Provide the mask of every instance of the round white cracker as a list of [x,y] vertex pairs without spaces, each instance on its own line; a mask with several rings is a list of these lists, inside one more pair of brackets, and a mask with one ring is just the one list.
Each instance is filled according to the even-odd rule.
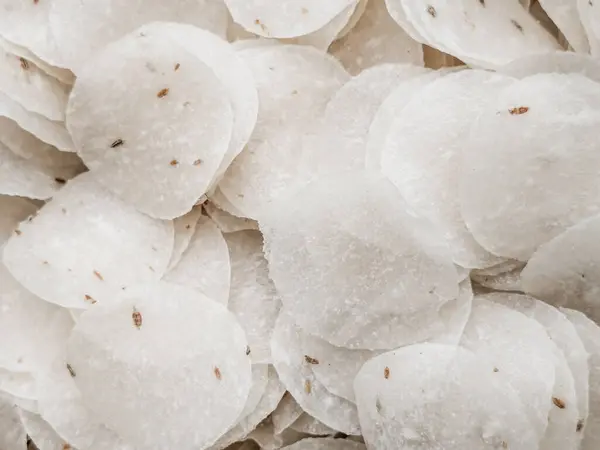
[[101,304],[83,314],[74,329],[67,344],[67,360],[76,374],[74,381],[81,392],[84,403],[105,423],[135,445],[159,447],[174,445],[179,448],[188,449],[208,446],[233,425],[244,408],[252,382],[250,358],[246,355],[247,342],[243,330],[233,315],[221,305],[193,290],[162,282],[144,286],[124,294],[118,301]]
[[520,80],[503,89],[494,101],[489,103],[473,124],[470,139],[465,142],[460,191],[462,215],[469,229],[479,243],[490,252],[502,256],[527,261],[538,247],[579,221],[600,211],[600,186],[599,179],[600,155],[596,150],[596,132],[600,123],[600,85],[582,76],[573,74],[540,74]]
[[459,197],[460,170],[462,162],[462,151],[470,133],[472,123],[498,91],[514,81],[510,78],[479,70],[465,70],[437,78],[413,94],[408,103],[395,115],[382,148],[381,169],[398,189],[408,204],[414,211],[437,225],[442,231],[451,249],[454,262],[464,267],[486,267],[501,261],[498,257],[493,256],[479,245],[468,230],[461,215]]
[[[542,325],[561,353],[558,357],[557,374],[557,386],[560,371],[564,372],[566,362],[566,370],[571,372],[573,380],[574,397],[576,404],[568,404],[568,400],[562,399],[570,413],[574,412],[578,414],[575,418],[575,426],[557,433],[559,438],[571,439],[578,434],[576,423],[581,422],[585,423],[588,417],[589,405],[589,380],[588,354],[575,328],[569,321],[567,317],[557,309],[541,301],[529,296],[512,293],[494,293],[486,295],[486,299],[509,307],[534,319]],[[553,413],[559,412],[552,408]],[[568,386],[562,387],[568,391]],[[563,447],[567,448],[566,441]]]
[[227,90],[210,67],[179,43],[180,35],[188,28],[182,24],[180,29],[169,24],[155,24],[129,34],[105,47],[91,58],[80,72],[70,97],[67,113],[67,126],[75,142],[79,154],[98,180],[112,192],[141,211],[155,217],[172,219],[188,212],[209,187],[229,146],[233,124],[233,114]]
[[235,22],[243,26],[247,30],[260,36],[280,38],[288,38],[305,35],[323,27],[347,7],[357,3],[357,0],[331,0],[324,2],[317,0],[296,0],[290,3],[282,3],[275,0],[224,0]]
[[115,292],[139,283],[144,283],[159,279],[165,272],[173,247],[173,226],[171,222],[154,219],[140,213],[113,196],[96,183],[91,174],[85,173],[70,181],[40,210],[38,215],[22,223],[7,243],[4,250],[4,263],[13,276],[28,290],[45,300],[67,307],[86,308],[95,303],[112,298]]
[[303,180],[311,170],[313,162],[304,160],[301,148],[302,140],[311,122],[322,111],[330,97],[349,79],[349,75],[333,57],[308,46],[280,45],[268,45],[241,50],[239,54],[252,71],[258,92],[260,105],[257,125],[251,139],[246,148],[235,160],[229,168],[219,186],[220,190],[244,216],[256,219],[264,207],[297,180]]
[[[233,126],[231,140],[227,151],[211,184],[213,185],[220,180],[227,168],[248,142],[256,124],[258,112],[258,96],[252,73],[232,46],[222,39],[207,31],[192,26],[179,23],[155,23],[141,27],[140,32],[162,36],[166,39],[171,39],[210,67],[228,92],[233,115]],[[207,0],[214,3],[220,0]]]
[[380,355],[366,363],[357,376],[354,383],[362,432],[368,447],[389,450],[401,448],[442,448],[446,450],[461,450],[475,448],[505,448],[528,450],[537,448],[539,436],[535,433],[517,395],[498,374],[493,372],[479,356],[463,348],[437,344],[419,344],[402,348]]
[[426,339],[436,334],[439,328],[438,309],[458,296],[458,276],[443,244],[428,224],[408,213],[401,196],[389,181],[378,174],[363,172],[348,172],[318,180],[273,204],[271,212],[260,225],[265,237],[265,249],[271,276],[285,306],[291,310],[295,321],[305,331],[326,340],[335,345],[353,348],[386,349]]
[[443,0],[429,0],[425,3],[408,0],[399,0],[403,6],[407,19],[424,38],[423,42],[433,47],[457,57],[465,61],[489,68],[504,64],[518,57],[555,50],[559,48],[558,42],[515,0],[487,0],[483,2],[474,0],[457,0],[451,4]]
[[523,404],[530,421],[531,430],[541,438],[546,430],[548,414],[551,407],[551,399],[556,380],[555,371],[556,363],[555,352],[556,346],[549,337],[544,328],[537,321],[507,307],[493,302],[485,296],[476,296],[473,302],[472,313],[461,340],[460,345],[472,351],[487,366],[489,371],[502,378],[517,393]]

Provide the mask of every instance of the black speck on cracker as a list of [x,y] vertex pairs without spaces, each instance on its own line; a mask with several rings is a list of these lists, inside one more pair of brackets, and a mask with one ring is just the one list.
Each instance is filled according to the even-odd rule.
[[194,166],[198,166],[202,164],[203,160],[202,162],[202,159],[198,159],[194,161],[193,164]]
[[124,142],[123,140],[119,138],[112,142],[113,143],[109,146],[112,148],[116,148],[121,146],[125,143]]
[[180,63],[176,63],[174,67],[174,71],[175,71],[179,70],[180,66]]
[[71,365],[67,363],[66,366],[67,370],[68,370],[71,377],[76,377],[76,374],[74,370]]
[[521,32],[524,32],[523,28],[516,20],[512,19],[511,18],[511,22],[515,28]]
[[552,403],[557,407],[560,409],[565,409],[566,405],[564,401],[561,399],[556,397],[552,397]]
[[248,345],[246,348],[246,353],[245,351],[246,356],[249,356],[251,353],[251,349]]
[[55,177],[55,182],[57,182],[59,184],[65,184],[66,182],[66,180],[62,178],[57,177],[56,179]]
[[254,23],[259,26],[264,31],[262,32],[267,32],[267,28],[266,27],[260,20],[261,19],[255,19]]
[[24,58],[23,57],[19,57],[20,65],[23,70],[28,70],[30,66],[28,61]]
[[485,7],[485,0],[479,0],[479,3],[483,6]]
[[132,317],[133,323],[135,327],[139,330],[141,328],[143,321],[142,315],[135,307],[133,308]]
[[169,88],[163,88],[157,93],[157,97],[159,98],[163,98],[168,95],[169,91]]
[[520,107],[516,107],[509,109],[509,113],[512,115],[521,115],[526,113],[529,111],[529,107],[525,106],[518,106]]
[[585,419],[579,419],[576,426],[576,432],[581,432],[583,430],[585,421],[583,420]]
[[318,365],[319,364],[319,360],[310,356],[306,355],[304,355],[304,359],[306,363],[314,365]]
[[437,12],[435,8],[431,5],[428,5],[427,8],[427,12],[430,16],[434,18],[437,16]]
[[20,230],[16,229],[14,231],[17,236],[20,236],[22,233]]

